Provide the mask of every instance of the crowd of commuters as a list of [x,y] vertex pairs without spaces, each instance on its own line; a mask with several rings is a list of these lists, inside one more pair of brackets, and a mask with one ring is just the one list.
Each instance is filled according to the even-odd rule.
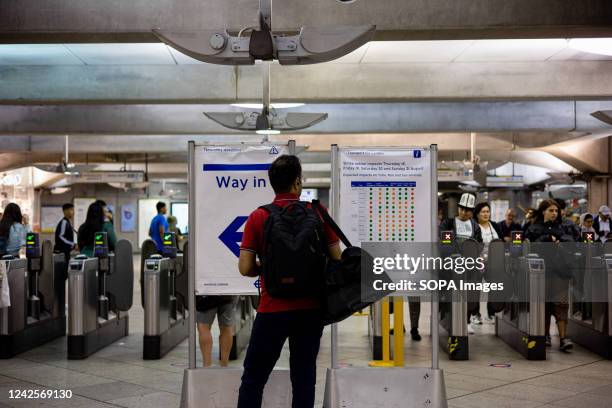
[[[590,233],[593,241],[603,242],[612,238],[609,207],[603,204],[596,215],[585,213],[580,215],[567,212],[565,200],[551,199],[540,202],[537,208],[528,208],[524,210],[524,220],[522,224],[518,222],[515,210],[511,208],[506,211],[503,220],[498,223],[491,220],[491,208],[489,203],[485,202],[476,203],[476,198],[473,194],[463,193],[458,204],[458,213],[456,217],[442,220],[439,225],[440,231],[453,231],[457,241],[472,239],[482,244],[482,256],[487,259],[489,243],[496,240],[512,241],[512,231],[521,231],[526,240],[533,242],[585,242],[585,233]],[[547,301],[545,306],[546,345],[551,347],[550,324],[554,315],[559,335],[559,348],[565,352],[573,347],[572,341],[566,335],[566,327],[568,316],[568,297],[570,280],[569,265],[564,264],[563,260],[548,254],[544,256],[547,267],[546,284]],[[473,334],[475,325],[494,322],[495,309],[494,304],[488,302],[484,320],[480,312],[480,303],[473,299],[468,299],[468,333]]]

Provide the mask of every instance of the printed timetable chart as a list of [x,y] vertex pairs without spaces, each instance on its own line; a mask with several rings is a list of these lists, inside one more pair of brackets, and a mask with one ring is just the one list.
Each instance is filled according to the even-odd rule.
[[351,181],[351,189],[357,189],[359,206],[359,241],[364,242],[415,242],[415,198],[416,182],[412,181]]
[[332,175],[332,188],[336,191],[333,215],[353,245],[360,245],[365,242],[430,242],[434,239],[432,231],[432,188],[431,153],[428,148],[358,148],[340,147],[333,151],[335,164]]

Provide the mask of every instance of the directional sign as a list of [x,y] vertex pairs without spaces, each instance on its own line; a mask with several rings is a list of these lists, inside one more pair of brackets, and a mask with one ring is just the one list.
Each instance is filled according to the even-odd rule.
[[254,283],[256,278],[243,276],[238,272],[237,262],[243,237],[243,230],[249,215],[260,206],[273,202],[274,192],[269,182],[268,171],[272,163],[278,156],[289,153],[287,145],[255,144],[257,145],[241,144],[237,145],[209,145],[195,146],[191,159],[194,179],[194,199],[190,204],[195,212],[190,229],[190,243],[195,242],[195,260],[196,290],[199,295],[246,295],[257,294],[258,290]]
[[218,237],[229,250],[237,257],[239,256],[240,252],[240,244],[242,240],[243,233],[238,231],[243,225],[246,221],[248,217],[246,216],[237,216],[230,224]]

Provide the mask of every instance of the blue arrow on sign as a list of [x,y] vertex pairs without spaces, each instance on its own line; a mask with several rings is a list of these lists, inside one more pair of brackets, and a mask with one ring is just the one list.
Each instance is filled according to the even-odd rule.
[[242,240],[243,233],[238,231],[246,221],[248,217],[246,216],[237,216],[229,225],[218,237],[231,252],[238,258],[240,252],[240,248],[239,244]]

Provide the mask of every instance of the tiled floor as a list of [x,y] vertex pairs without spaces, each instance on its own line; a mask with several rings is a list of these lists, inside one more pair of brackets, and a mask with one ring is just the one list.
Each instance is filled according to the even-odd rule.
[[[104,349],[83,361],[66,360],[66,339],[62,338],[9,360],[0,360],[0,408],[7,407],[175,407],[179,405],[183,370],[187,361],[187,346],[186,341],[159,361],[142,361],[143,310],[136,301],[130,313],[130,336]],[[448,403],[451,408],[485,407],[556,408],[567,407],[594,408],[612,407],[612,361],[606,361],[578,346],[570,353],[561,353],[554,347],[549,350],[547,361],[527,361],[493,335],[493,325],[482,325],[470,339],[471,360],[463,362],[450,362],[444,354],[440,353],[440,366],[444,369]],[[353,317],[339,325],[340,362],[354,366],[367,366],[369,359],[366,317]],[[424,326],[429,322],[427,307],[424,303],[422,321],[423,342],[415,343],[406,338],[405,354],[408,366],[426,366],[430,365],[431,343]],[[74,396],[68,400],[9,400],[9,389],[70,389]],[[329,329],[325,329],[318,364],[317,400],[319,408],[323,397],[325,369],[330,363],[330,342]],[[288,367],[287,349],[277,364],[281,367]],[[509,363],[509,368],[492,368],[491,363]],[[241,366],[241,361],[235,361],[232,366]],[[137,291],[133,299],[140,299]]]

